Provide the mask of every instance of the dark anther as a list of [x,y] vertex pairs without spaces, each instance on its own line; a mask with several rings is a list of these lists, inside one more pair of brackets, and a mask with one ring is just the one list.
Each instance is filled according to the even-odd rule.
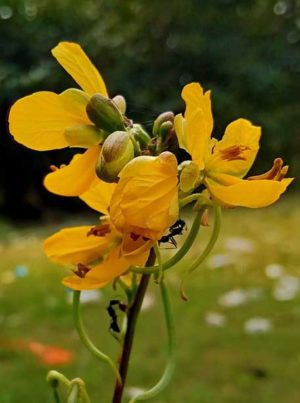
[[86,266],[80,263],[78,263],[77,268],[77,270],[74,270],[74,272],[78,277],[83,278],[86,276],[86,275],[90,270],[91,269]]
[[91,236],[91,235],[99,237],[102,237],[111,232],[110,227],[111,226],[107,223],[105,224],[101,224],[97,226],[92,227],[89,231],[88,230],[87,236]]
[[131,234],[130,232],[130,236],[133,241],[137,241],[140,237],[140,235],[136,234],[132,232]]

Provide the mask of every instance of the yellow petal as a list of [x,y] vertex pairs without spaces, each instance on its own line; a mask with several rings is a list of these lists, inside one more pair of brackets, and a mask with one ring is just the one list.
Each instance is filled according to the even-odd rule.
[[77,196],[81,195],[88,190],[96,178],[95,168],[97,159],[100,152],[100,146],[96,146],[90,148],[82,154],[75,155],[69,164],[47,175],[44,180],[44,184],[47,189],[48,190],[53,193],[64,196]]
[[89,290],[102,288],[106,286],[109,282],[104,282],[98,281],[98,279],[94,277],[88,277],[82,278],[76,275],[71,275],[73,276],[68,276],[63,279],[62,282],[65,286],[71,289],[79,291],[84,290]]
[[289,178],[281,181],[267,180],[240,180],[236,179],[234,184],[227,186],[222,186],[211,180],[207,180],[207,186],[212,197],[220,204],[227,207],[242,206],[242,207],[257,208],[264,207],[270,205],[279,199],[280,195],[284,192],[293,179]]
[[146,240],[141,236],[136,237],[132,237],[132,234],[123,234],[123,241],[121,247],[121,251],[123,256],[129,261],[131,265],[144,266],[148,258],[150,252],[150,248],[154,245],[154,241],[150,240]]
[[69,42],[60,42],[52,51],[53,55],[64,69],[69,73],[82,89],[90,95],[97,93],[108,96],[105,84],[100,74],[83,50],[78,44]]
[[75,227],[65,228],[59,231],[45,240],[44,245],[44,250],[49,259],[58,264],[71,265],[75,266],[80,263],[83,264],[89,264],[102,257],[102,255],[106,252],[110,242],[110,237],[106,236],[100,237],[91,235],[87,235],[93,227],[89,226],[81,226],[79,227]]
[[204,167],[204,160],[208,151],[208,147],[213,126],[213,122],[210,97],[210,90],[204,93],[203,89],[199,83],[190,83],[183,88],[182,97],[186,103],[185,120],[186,118],[185,135],[186,148],[192,157],[192,159],[198,166],[201,171]]
[[115,183],[109,183],[99,180],[101,179],[96,178],[90,187],[87,191],[80,195],[81,200],[82,200],[90,207],[99,212],[103,214],[108,215],[108,209],[112,195],[115,189],[116,185]]
[[228,125],[222,140],[216,142],[213,147],[211,156],[206,163],[206,170],[209,171],[219,172],[240,177],[244,177],[253,164],[259,149],[259,142],[261,134],[261,128],[253,125],[252,125],[250,121],[243,119],[238,119]]
[[177,162],[175,156],[167,151],[156,157],[138,157],[129,162],[121,172],[120,176],[120,180],[116,187],[111,200],[110,212],[112,221],[118,230],[123,233],[130,232],[155,240],[159,239],[168,227],[174,223],[178,216],[178,195]]
[[[67,127],[79,124],[85,124],[88,122],[83,113],[79,113],[78,103],[68,102],[64,94],[59,95],[52,92],[38,92],[18,100],[12,107],[9,116],[9,123],[10,131],[16,141],[30,148],[40,151],[64,148],[69,145],[63,133]],[[69,102],[70,97],[67,95]]]

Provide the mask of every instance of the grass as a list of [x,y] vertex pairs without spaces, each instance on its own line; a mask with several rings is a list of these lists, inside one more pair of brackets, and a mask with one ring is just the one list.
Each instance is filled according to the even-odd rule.
[[[183,302],[179,296],[180,276],[193,257],[200,253],[211,229],[202,228],[195,246],[186,260],[178,267],[168,273],[167,277],[170,285],[176,318],[178,351],[176,375],[169,388],[152,402],[159,403],[297,403],[300,398],[300,293],[288,301],[275,300],[273,292],[278,280],[269,278],[265,272],[265,266],[276,263],[283,266],[286,275],[300,277],[300,252],[297,241],[300,234],[300,209],[295,198],[285,200],[270,208],[255,211],[238,209],[224,212],[221,235],[213,253],[219,260],[230,259],[226,267],[211,269],[209,259],[187,282],[185,290],[189,297],[189,302]],[[18,230],[2,223],[0,227],[1,238],[0,289],[0,403],[53,402],[51,392],[45,382],[46,372],[52,368],[42,364],[27,351],[10,348],[9,342],[20,340],[32,340],[69,349],[74,353],[74,359],[69,365],[55,368],[71,378],[79,376],[85,380],[93,402],[109,403],[113,386],[113,377],[109,369],[102,363],[98,364],[82,346],[72,325],[71,307],[66,289],[59,283],[64,271],[46,260],[41,250],[40,241],[45,235],[53,232],[56,228]],[[157,287],[153,283],[148,291],[153,304],[143,311],[139,320],[128,385],[143,388],[152,386],[162,372],[164,363],[165,336]],[[84,320],[92,338],[105,351],[116,358],[119,344],[108,333],[109,320],[105,308],[115,293],[108,287],[102,294],[99,302],[83,305]],[[258,296],[237,307],[228,307],[220,305],[220,296],[235,289],[253,291]],[[249,334],[244,331],[245,322],[254,317],[262,317],[271,320],[272,329],[267,333]],[[209,326],[204,319],[209,311],[224,315],[226,321],[223,326]],[[15,269],[19,265],[28,266],[28,276],[14,278]],[[240,243],[244,250],[235,250]]]

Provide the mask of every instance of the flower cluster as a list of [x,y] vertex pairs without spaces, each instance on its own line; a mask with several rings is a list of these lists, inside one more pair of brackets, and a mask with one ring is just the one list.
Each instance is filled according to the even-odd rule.
[[[186,105],[185,112],[176,116],[171,112],[163,112],[154,122],[152,133],[148,133],[143,127],[126,116],[126,100],[120,95],[110,97],[100,74],[79,45],[74,43],[62,42],[52,50],[53,56],[78,84],[81,89],[68,89],[59,94],[46,91],[37,92],[19,100],[12,106],[9,117],[10,131],[16,141],[30,148],[40,151],[74,147],[84,151],[75,155],[69,163],[60,167],[50,166],[51,172],[45,177],[44,184],[49,191],[62,196],[75,196],[81,198],[89,207],[101,213],[100,220],[93,226],[84,226],[65,228],[48,238],[44,244],[45,253],[54,262],[71,267],[73,274],[63,279],[63,283],[74,290],[90,289],[102,287],[128,273],[131,267],[144,267],[150,252],[180,217],[180,208],[191,201],[196,201],[195,209],[217,205],[223,207],[240,206],[254,208],[267,206],[275,202],[291,182],[292,178],[285,178],[288,170],[280,158],[275,159],[273,167],[264,174],[245,178],[257,155],[261,130],[246,119],[238,119],[228,125],[221,140],[212,137],[213,121],[209,91],[205,93],[199,83],[190,83],[183,88],[182,97]],[[184,149],[191,158],[178,164],[179,149]]]

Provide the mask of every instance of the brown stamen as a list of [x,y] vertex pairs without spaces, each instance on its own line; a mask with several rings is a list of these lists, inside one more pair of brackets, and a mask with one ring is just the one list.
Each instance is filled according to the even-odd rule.
[[91,269],[84,265],[80,263],[78,263],[77,268],[77,270],[74,270],[74,275],[75,273],[78,277],[82,278],[85,278],[86,275]]
[[130,237],[133,241],[137,241],[140,237],[141,236],[132,232],[130,233]]
[[88,230],[87,236],[91,236],[91,235],[95,236],[102,237],[111,232],[110,225],[107,223],[103,224],[101,224],[97,226],[92,227],[89,231]]
[[227,161],[240,160],[246,160],[246,158],[241,155],[244,151],[249,150],[250,150],[250,148],[246,146],[239,145],[236,145],[229,147],[222,150],[219,150],[222,159]]
[[53,165],[49,165],[51,166],[49,167],[52,172],[54,172],[58,170],[59,168],[56,166],[52,164]]
[[273,163],[273,164],[272,168],[268,171],[260,175],[253,176],[246,178],[249,180],[272,180],[281,181],[286,175],[288,171],[289,166],[283,166],[283,160],[280,158],[276,158]]

